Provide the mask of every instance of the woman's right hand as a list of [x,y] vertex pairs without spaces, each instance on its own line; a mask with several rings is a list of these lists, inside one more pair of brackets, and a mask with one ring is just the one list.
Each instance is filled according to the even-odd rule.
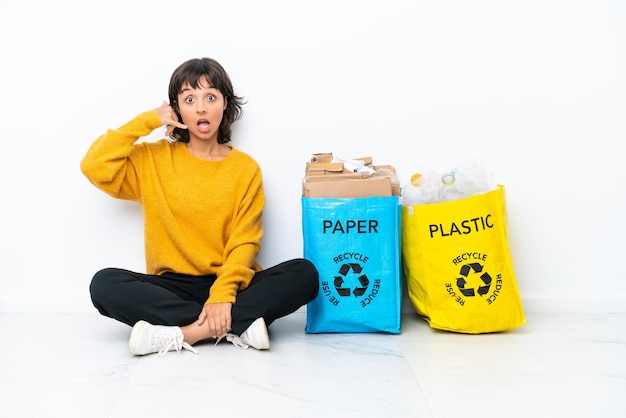
[[164,101],[163,100],[163,104],[159,107],[155,109],[159,116],[162,124],[166,126],[167,129],[165,133],[168,137],[172,135],[176,127],[183,129],[188,129],[187,125],[183,124],[178,121],[178,117],[173,108]]

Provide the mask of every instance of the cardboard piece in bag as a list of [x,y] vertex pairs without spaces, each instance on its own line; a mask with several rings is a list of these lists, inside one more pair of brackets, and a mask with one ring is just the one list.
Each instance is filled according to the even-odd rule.
[[371,157],[354,158],[363,161],[364,165],[376,171],[373,175],[367,172],[355,172],[347,169],[342,162],[333,161],[333,153],[317,153],[312,156],[305,169],[305,176],[302,183],[302,197],[341,198],[353,198],[377,196],[381,197],[395,195],[400,196],[400,186],[395,173],[395,169],[392,165],[373,166]]
[[327,180],[323,181],[318,179],[311,181],[304,180],[302,185],[303,197],[318,197],[352,198],[378,196],[392,196],[391,178],[387,177],[371,177],[366,179],[347,179]]

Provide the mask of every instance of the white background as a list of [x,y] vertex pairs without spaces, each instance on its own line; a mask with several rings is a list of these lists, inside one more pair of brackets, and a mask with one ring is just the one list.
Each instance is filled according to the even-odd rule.
[[142,111],[158,107],[167,97],[168,80],[175,67],[189,58],[209,56],[221,62],[231,76],[237,94],[245,97],[244,118],[235,125],[233,145],[254,156],[263,168],[267,201],[265,216],[266,231],[260,260],[265,266],[302,255],[300,187],[305,163],[314,152],[330,152],[346,158],[372,156],[377,164],[394,164],[403,184],[419,166],[444,171],[467,158],[479,158],[493,170],[495,180],[506,186],[512,251],[519,290],[524,301],[555,299],[573,302],[586,298],[615,303],[626,294],[623,144],[626,134],[626,1],[532,1],[319,0],[314,2],[276,1],[111,0],[105,1],[4,1],[0,7],[0,119],[2,146],[0,161],[0,312],[92,312],[87,286],[94,272],[109,265],[144,271],[142,215],[137,204],[113,199],[93,187],[80,173],[79,162],[93,140],[108,128],[116,128]]

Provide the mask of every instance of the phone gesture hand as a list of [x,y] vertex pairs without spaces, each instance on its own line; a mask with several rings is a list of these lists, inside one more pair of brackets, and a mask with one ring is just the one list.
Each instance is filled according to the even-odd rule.
[[172,107],[168,105],[166,101],[163,101],[163,104],[159,107],[155,109],[159,116],[162,124],[166,126],[166,131],[165,135],[169,137],[173,134],[175,128],[187,129],[187,125],[183,124],[178,121],[178,116]]

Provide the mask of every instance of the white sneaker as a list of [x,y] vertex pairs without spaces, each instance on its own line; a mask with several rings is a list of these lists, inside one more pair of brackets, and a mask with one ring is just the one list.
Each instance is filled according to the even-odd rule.
[[[236,346],[245,349],[252,347],[258,350],[266,350],[270,348],[270,343],[267,328],[264,319],[261,317],[257,319],[239,336],[230,333],[225,335],[225,338]],[[219,342],[224,336],[217,341]]]
[[191,345],[183,341],[184,337],[180,327],[174,326],[153,325],[145,321],[141,320],[136,323],[132,329],[129,341],[129,349],[132,354],[139,355],[144,355],[153,353],[157,353],[162,356],[169,351],[175,350],[179,353],[184,348],[198,354],[198,351],[194,349]]

